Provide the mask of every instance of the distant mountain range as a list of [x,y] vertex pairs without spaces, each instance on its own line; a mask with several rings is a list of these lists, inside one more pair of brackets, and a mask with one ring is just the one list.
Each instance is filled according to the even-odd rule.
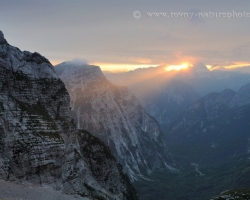
[[250,82],[250,75],[233,71],[217,70],[211,71],[202,63],[195,64],[187,70],[182,70],[178,71],[174,70],[167,72],[163,66],[156,67],[142,68],[127,72],[117,73],[105,73],[105,77],[113,83],[122,86],[127,86],[130,90],[138,99],[146,111],[157,120],[163,130],[171,122],[175,120],[189,105],[193,103],[201,97],[211,92],[220,92],[226,89],[238,90],[242,86]]
[[250,83],[241,88],[237,93],[229,89],[225,90],[220,93],[211,93],[205,96],[188,107],[183,114],[179,116],[177,120],[172,123],[168,132],[166,140],[170,146],[170,147],[177,148],[180,155],[184,155],[190,161],[201,163],[222,162],[222,161],[236,156],[250,153],[250,145],[249,141],[250,137],[249,132],[250,125],[249,121],[250,107]]
[[199,98],[199,94],[188,84],[184,83],[183,81],[174,79],[166,77],[165,69],[158,67],[160,68],[152,68],[140,69],[126,73],[120,74],[106,74],[106,77],[112,82],[116,84],[123,85],[127,86],[132,93],[136,96],[148,114],[154,117],[163,129],[167,125],[174,120],[182,113],[184,109]]
[[[169,128],[164,132],[169,149],[176,163],[185,174],[191,174],[195,175],[193,187],[186,194],[192,199],[208,198],[221,192],[228,189],[237,189],[250,188],[250,170],[249,166],[250,162],[250,136],[249,132],[250,128],[250,83],[241,88],[238,92],[228,89],[218,93],[210,93],[188,107],[175,121],[170,124]],[[190,185],[190,180],[186,178],[180,190]],[[199,190],[199,196],[196,195]]]
[[141,68],[131,71],[127,72],[115,73],[105,73],[105,77],[113,83],[123,86],[130,86],[131,88],[135,85],[141,82],[149,81],[152,79],[157,80],[157,77],[164,77],[166,81],[174,80],[179,80],[193,87],[196,92],[201,96],[206,95],[211,92],[220,92],[226,89],[231,89],[236,91],[240,89],[244,85],[250,83],[250,78],[249,73],[244,73],[244,71],[238,71],[216,69],[211,71],[202,63],[196,63],[187,69],[176,71],[177,70],[167,71],[165,70],[165,66],[152,67],[146,68]]
[[244,85],[250,83],[250,74],[248,73],[243,73],[235,71],[227,70],[219,70],[219,69],[211,71],[207,69],[207,67],[202,63],[196,63],[189,69],[191,70],[184,70],[178,71],[181,73],[176,73],[176,77],[175,78],[189,84],[202,96],[206,95],[211,92],[221,92],[226,89],[231,89],[237,91]]

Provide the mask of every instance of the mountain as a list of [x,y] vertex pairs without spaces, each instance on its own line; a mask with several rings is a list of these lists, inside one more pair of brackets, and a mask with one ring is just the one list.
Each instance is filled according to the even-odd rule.
[[124,166],[124,170],[130,175],[131,180],[136,180],[139,178],[145,178],[153,172],[158,171],[175,170],[170,166],[171,162],[162,135],[161,131],[156,121],[146,113],[134,95],[128,91],[127,87],[122,87],[116,86],[108,81],[104,76],[100,68],[96,66],[77,64],[73,62],[65,62],[56,66],[55,69],[58,75],[64,83],[70,95],[71,99],[72,116],[76,121],[78,128],[86,129],[102,140],[105,144],[109,146],[119,162]]
[[247,84],[240,88],[238,92],[234,97],[230,103],[230,107],[232,108],[237,107],[239,107],[250,104],[250,84]]
[[57,190],[61,190],[68,194],[76,194],[93,199],[138,199],[137,195],[128,178],[123,172],[122,166],[116,162],[108,147],[98,139],[86,131],[78,130],[70,115],[70,100],[69,95],[63,83],[55,73],[54,68],[46,58],[37,53],[23,52],[7,43],[2,32],[0,30],[0,178],[5,180],[51,187]]
[[190,85],[202,96],[204,96],[211,92],[221,92],[226,89],[231,89],[237,91],[241,88],[241,86],[249,83],[250,81],[250,74],[248,73],[243,73],[235,71],[232,71],[224,69],[219,69],[211,71],[202,63],[196,63],[188,70],[181,70],[177,73],[176,73],[175,77],[177,80],[181,80]]
[[152,68],[139,69],[125,73],[119,74],[105,74],[106,77],[114,83],[120,85],[124,85],[128,87],[131,92],[135,95],[147,113],[155,118],[163,130],[168,124],[176,119],[188,106],[197,100],[200,96],[191,86],[180,80],[177,80],[169,76],[165,69],[161,67],[150,67]]
[[228,89],[219,93],[217,92],[210,93],[188,107],[183,114],[179,116],[177,120],[170,124],[168,131],[165,133],[166,141],[173,158],[183,173],[183,176],[191,178],[183,179],[182,189],[193,183],[192,187],[186,194],[192,199],[203,199],[211,197],[229,188],[250,188],[250,170],[249,166],[250,146],[250,136],[249,132],[250,126],[249,119],[250,121],[250,83],[240,88],[238,92]]
[[127,86],[131,92],[135,95],[148,114],[149,114],[155,118],[164,132],[170,123],[177,119],[177,118],[186,108],[197,100],[202,96],[204,96],[211,92],[221,92],[226,89],[239,90],[240,87],[250,82],[250,75],[234,71],[224,70],[215,70],[211,71],[202,63],[197,63],[187,69],[167,71],[164,66],[142,68],[127,72],[117,73],[105,73],[105,77],[113,83],[122,86]]
[[197,100],[199,96],[192,87],[185,83],[181,81],[173,80],[166,80],[163,76],[159,76],[159,77],[138,83],[138,84],[130,86],[130,90],[134,93],[139,100],[142,105],[145,109],[147,113],[154,117],[161,126],[161,128],[165,126],[176,119],[188,106]]
[[[222,158],[232,157],[239,155],[248,153],[249,144],[248,140],[249,134],[247,129],[249,116],[248,115],[250,110],[249,97],[250,99],[249,92],[250,84],[242,87],[238,92],[228,89],[220,93],[211,93],[202,98],[187,108],[185,112],[174,122],[171,125],[171,127],[167,136],[167,140],[170,146],[178,145],[179,153],[184,153],[194,159],[198,162],[208,163],[211,161],[221,161]],[[199,150],[196,154],[188,150],[191,147],[194,149]],[[199,154],[199,158],[195,159],[196,155]],[[204,155],[204,153],[208,153],[209,157]]]
[[237,91],[239,90],[241,86],[246,84],[250,82],[250,74],[243,71],[237,71],[227,70],[223,68],[217,69],[211,71],[202,63],[195,63],[187,69],[179,70],[180,71],[173,70],[169,71],[165,70],[166,66],[161,66],[145,68],[140,68],[132,71],[119,73],[105,73],[106,78],[116,85],[131,86],[135,85],[140,82],[144,82],[147,80],[153,84],[155,83],[151,81],[152,77],[157,83],[157,77],[163,77],[167,80],[176,80],[184,82],[186,84],[191,86],[200,96],[204,96],[211,92],[221,92],[225,89],[231,89]]

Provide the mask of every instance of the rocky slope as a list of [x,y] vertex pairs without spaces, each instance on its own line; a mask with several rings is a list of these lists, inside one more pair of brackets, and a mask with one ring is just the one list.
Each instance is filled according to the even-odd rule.
[[102,140],[109,146],[119,162],[124,166],[124,170],[130,175],[131,180],[135,180],[139,177],[145,177],[155,171],[175,170],[169,165],[170,160],[167,154],[166,149],[161,132],[156,121],[145,112],[134,95],[129,92],[126,87],[119,87],[114,85],[107,80],[102,73],[100,67],[80,64],[78,65],[73,62],[66,62],[56,66],[55,68],[58,75],[64,82],[71,98],[72,115],[76,121],[78,128],[86,129]]
[[98,139],[85,131],[77,130],[74,122],[70,116],[70,100],[66,89],[63,83],[57,76],[53,67],[47,59],[37,53],[23,52],[7,43],[1,31],[0,33],[0,178],[5,180],[31,183],[35,185],[45,186],[46,185],[52,187],[57,190],[61,190],[69,194],[77,194],[94,199],[138,199],[137,195],[123,171],[121,166],[117,164],[109,149]]
[[17,184],[12,182],[6,181],[0,179],[0,199],[3,200],[34,200],[32,199],[41,200],[45,200],[43,199],[50,200],[90,200],[90,198],[86,197],[80,197],[82,196],[76,194],[72,195],[68,195],[64,193],[61,191],[57,191],[49,187],[42,187],[37,185],[25,184]]
[[244,85],[248,84],[250,81],[250,77],[249,73],[241,73],[236,71],[232,71],[224,69],[219,69],[211,71],[202,63],[196,63],[189,69],[191,70],[185,71],[181,70],[180,73],[177,73],[175,78],[178,80],[181,80],[190,85],[202,96],[204,96],[211,92],[221,92],[226,89],[231,89],[235,91],[237,91]]
[[246,200],[250,199],[250,190],[248,189],[242,189],[240,190],[228,190],[224,192],[223,192],[219,195],[217,195],[216,197],[209,199],[212,200]]

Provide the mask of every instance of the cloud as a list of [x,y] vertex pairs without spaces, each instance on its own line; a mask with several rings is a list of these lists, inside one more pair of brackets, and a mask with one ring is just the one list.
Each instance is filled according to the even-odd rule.
[[232,53],[236,56],[235,57],[243,59],[249,58],[250,50],[250,43],[246,44],[245,44],[237,47],[233,49]]

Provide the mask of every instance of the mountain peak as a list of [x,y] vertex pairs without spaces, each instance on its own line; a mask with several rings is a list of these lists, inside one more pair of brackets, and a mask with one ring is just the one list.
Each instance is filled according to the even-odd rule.
[[81,75],[83,75],[87,77],[87,74],[92,74],[93,78],[97,76],[101,78],[105,78],[99,66],[91,65],[90,65],[86,63],[82,63],[76,62],[74,60],[72,61],[67,61],[57,65],[55,67],[57,75],[62,77],[66,77],[70,75],[75,76],[76,74]]
[[242,94],[244,94],[248,95],[250,90],[250,83],[248,84],[247,84],[240,88],[238,92]]
[[7,43],[6,38],[5,40],[4,35],[2,31],[0,29],[0,44],[2,44]]
[[195,63],[192,68],[192,69],[197,70],[208,70],[206,66],[207,65],[205,65],[201,62],[197,63]]
[[125,166],[124,171],[127,172],[132,180],[150,175],[151,172],[158,170],[164,171],[168,169],[173,170],[171,166],[167,165],[165,161],[172,161],[166,152],[166,148],[163,140],[161,131],[154,119],[146,113],[134,95],[125,87],[117,87],[107,80],[99,67],[90,65],[72,65],[69,61],[55,66],[55,71],[64,83],[71,97],[71,111],[73,117],[76,121],[78,128],[89,131],[110,147],[119,162]]

